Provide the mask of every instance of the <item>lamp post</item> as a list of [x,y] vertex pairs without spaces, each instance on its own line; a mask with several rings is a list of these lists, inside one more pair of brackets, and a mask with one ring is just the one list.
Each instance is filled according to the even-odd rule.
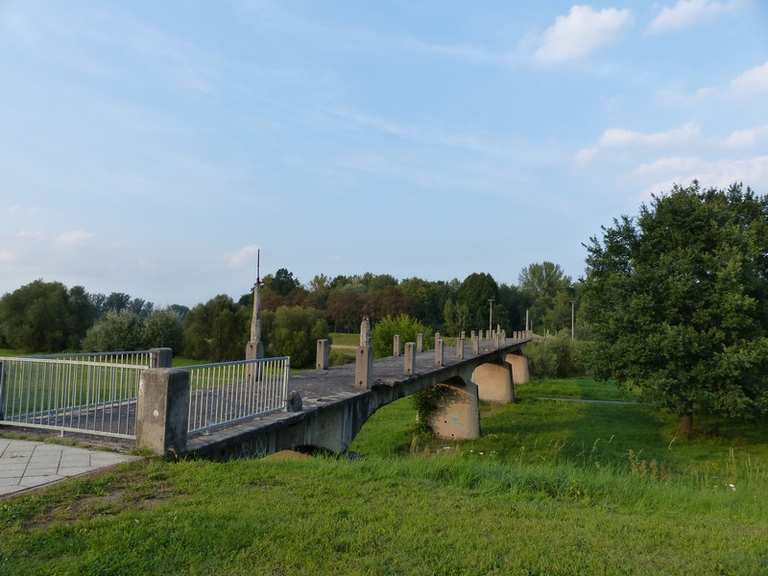
[[571,339],[574,340],[575,338],[575,300],[570,300],[571,306]]
[[488,299],[489,305],[489,332],[493,332],[493,304],[496,300],[493,298]]

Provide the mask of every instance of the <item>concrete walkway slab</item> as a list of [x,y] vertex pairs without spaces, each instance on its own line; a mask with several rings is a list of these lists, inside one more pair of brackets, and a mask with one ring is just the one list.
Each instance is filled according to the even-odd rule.
[[63,480],[70,477],[98,470],[116,464],[138,459],[137,457],[109,452],[31,441],[0,438],[0,497]]

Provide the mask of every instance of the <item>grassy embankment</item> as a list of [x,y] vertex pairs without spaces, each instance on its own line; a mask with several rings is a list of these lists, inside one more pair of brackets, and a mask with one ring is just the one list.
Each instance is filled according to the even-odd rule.
[[412,574],[765,574],[768,570],[768,442],[765,424],[721,426],[716,436],[711,422],[702,422],[701,435],[687,443],[674,438],[674,421],[647,406],[576,403],[536,400],[541,396],[615,398],[616,390],[584,380],[538,382],[521,388],[521,403],[503,407],[483,406],[483,438],[462,444],[434,440],[419,454],[409,454],[415,413],[408,398],[381,410],[368,423],[353,446],[361,459],[242,460],[219,463],[199,461],[167,462],[153,460],[123,466],[100,477],[69,482],[44,492],[0,503],[0,574],[150,574],[183,573],[250,574],[319,574],[323,573]]

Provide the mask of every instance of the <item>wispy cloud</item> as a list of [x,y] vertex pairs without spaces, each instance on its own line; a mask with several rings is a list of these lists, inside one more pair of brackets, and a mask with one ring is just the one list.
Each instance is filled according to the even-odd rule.
[[733,131],[724,141],[725,146],[731,148],[745,148],[753,146],[763,139],[768,139],[768,125],[763,125],[750,128]]
[[241,269],[253,266],[256,264],[258,252],[260,247],[257,245],[250,244],[242,247],[234,253],[228,254],[225,258],[226,263],[230,268],[237,269]]
[[55,238],[55,242],[58,246],[67,247],[75,247],[82,246],[95,236],[91,233],[83,229],[75,229],[73,230],[67,231],[60,234]]
[[621,128],[613,128],[605,130],[599,140],[599,146],[605,148],[652,147],[665,147],[689,143],[699,135],[701,129],[695,124],[689,123],[680,127],[666,131],[654,132],[644,132],[629,130]]
[[687,27],[707,18],[715,16],[734,9],[737,3],[733,1],[727,2],[711,0],[678,0],[673,6],[664,6],[648,26],[648,31],[654,33],[673,31]]
[[17,257],[16,253],[8,249],[0,249],[0,264],[10,264],[16,261]]
[[601,10],[595,10],[591,7],[586,5],[574,5],[567,14],[559,16],[551,26],[545,30],[538,40],[534,56],[536,61],[547,64],[558,63],[582,58],[613,40],[617,35],[631,21],[631,12],[627,9],[608,8]]

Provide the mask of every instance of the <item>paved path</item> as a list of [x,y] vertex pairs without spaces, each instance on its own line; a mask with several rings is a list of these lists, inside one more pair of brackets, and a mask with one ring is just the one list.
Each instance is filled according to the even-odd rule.
[[137,459],[137,457],[108,452],[31,441],[4,439],[0,437],[0,497],[60,481],[66,478],[101,469],[119,463]]

